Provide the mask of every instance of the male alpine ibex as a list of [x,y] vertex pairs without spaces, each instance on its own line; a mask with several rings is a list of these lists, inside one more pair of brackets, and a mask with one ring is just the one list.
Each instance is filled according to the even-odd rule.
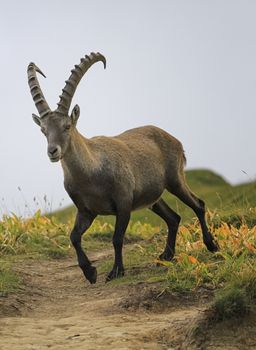
[[31,93],[40,117],[33,114],[33,120],[40,126],[48,141],[48,156],[53,163],[60,160],[64,171],[64,187],[78,209],[75,224],[70,237],[76,251],[79,265],[87,279],[92,283],[96,283],[97,271],[88,259],[81,246],[81,238],[83,234],[90,226],[97,215],[116,215],[116,221],[113,239],[115,254],[114,265],[107,277],[107,281],[125,274],[122,258],[123,239],[132,211],[141,208],[149,208],[163,219],[168,227],[168,234],[166,246],[159,259],[170,260],[174,257],[176,236],[180,220],[180,216],[171,209],[161,197],[165,188],[194,210],[201,224],[204,242],[209,251],[214,252],[218,250],[218,245],[206,226],[204,202],[193,194],[189,189],[186,183],[184,173],[185,158],[182,144],[175,138],[159,128],[152,126],[146,126],[133,129],[114,137],[94,137],[88,140],[77,131],[76,125],[80,112],[79,106],[75,105],[70,115],[69,110],[73,96],[80,81],[86,72],[94,63],[101,61],[106,68],[106,58],[99,53],[93,53],[82,58],[80,64],[76,65],[64,87],[56,111],[51,111],[42,92],[35,72],[44,75],[34,63],[30,63],[28,67],[28,81]]

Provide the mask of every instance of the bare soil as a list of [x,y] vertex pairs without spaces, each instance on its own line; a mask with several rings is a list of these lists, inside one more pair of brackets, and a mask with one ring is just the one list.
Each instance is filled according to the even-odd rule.
[[[210,296],[200,292],[197,299],[179,296],[163,292],[158,284],[117,285],[113,283],[105,284],[105,275],[99,275],[97,284],[91,285],[85,281],[80,270],[76,265],[75,256],[59,260],[41,261],[22,261],[17,264],[16,269],[20,274],[24,282],[24,289],[19,292],[0,299],[0,350],[34,350],[59,349],[108,350],[173,349],[197,349],[224,350],[256,349],[256,317],[226,322],[216,323],[210,322],[207,313]],[[113,252],[107,251],[93,254],[91,259],[97,262]]]

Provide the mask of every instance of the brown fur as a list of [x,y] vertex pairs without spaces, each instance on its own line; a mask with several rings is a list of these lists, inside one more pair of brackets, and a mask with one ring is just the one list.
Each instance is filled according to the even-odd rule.
[[61,161],[64,170],[65,186],[70,195],[74,197],[79,193],[79,198],[84,197],[77,205],[81,209],[85,208],[96,215],[116,214],[118,208],[123,205],[131,210],[152,206],[161,196],[165,188],[170,189],[173,182],[183,178],[183,148],[179,141],[162,130],[153,126],[146,126],[127,131],[115,137],[97,137],[87,140],[75,130],[72,134],[69,147]]

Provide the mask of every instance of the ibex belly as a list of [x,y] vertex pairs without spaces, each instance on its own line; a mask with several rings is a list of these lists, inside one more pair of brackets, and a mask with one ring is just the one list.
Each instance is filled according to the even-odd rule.
[[162,194],[164,190],[164,188],[162,184],[150,184],[147,186],[142,186],[144,187],[140,189],[136,188],[138,189],[134,192],[132,210],[143,209],[141,208],[149,207],[153,204],[158,201]]
[[71,198],[76,206],[80,211],[86,210],[96,215],[115,215],[120,207],[126,208],[131,211],[151,206],[154,203],[160,198],[164,189],[162,182],[158,183],[154,182],[147,182],[142,184],[138,183],[134,191],[129,190],[129,185],[127,182],[124,187],[117,186],[116,188],[113,184],[110,188],[106,182],[106,186],[91,186],[88,184],[84,184],[84,186],[78,188],[74,183],[71,184],[65,183],[65,187]]
[[92,186],[85,184],[82,186],[78,187],[73,183],[65,182],[65,188],[69,195],[72,200],[80,212],[86,210],[96,215],[114,215],[116,212],[115,204],[111,196],[107,195],[103,190],[96,186]]

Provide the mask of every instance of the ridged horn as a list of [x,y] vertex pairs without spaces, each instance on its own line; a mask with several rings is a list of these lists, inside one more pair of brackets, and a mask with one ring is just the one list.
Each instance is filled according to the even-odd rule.
[[37,72],[43,76],[46,77],[43,73],[34,63],[30,63],[28,66],[27,70],[28,78],[28,82],[33,100],[34,100],[36,107],[39,113],[40,117],[43,117],[50,113],[51,111],[42,92],[37,78],[36,73]]
[[67,115],[75,92],[78,85],[80,81],[88,69],[95,63],[100,61],[104,63],[104,68],[106,68],[106,61],[105,57],[101,54],[92,52],[89,56],[87,55],[83,58],[81,58],[80,64],[74,66],[74,69],[71,70],[71,74],[68,80],[64,82],[67,83],[62,90],[62,94],[59,96],[60,98],[56,112]]

